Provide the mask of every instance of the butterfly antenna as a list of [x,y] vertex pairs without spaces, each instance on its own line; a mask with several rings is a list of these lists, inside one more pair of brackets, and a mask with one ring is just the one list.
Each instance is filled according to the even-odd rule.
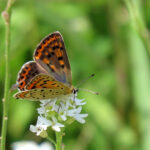
[[91,75],[83,80],[78,84],[77,85],[76,87],[78,87],[86,81],[91,78],[95,76],[95,74],[91,74]]
[[92,94],[99,95],[99,92],[95,92],[91,90],[80,88],[78,89],[80,90],[92,93]]

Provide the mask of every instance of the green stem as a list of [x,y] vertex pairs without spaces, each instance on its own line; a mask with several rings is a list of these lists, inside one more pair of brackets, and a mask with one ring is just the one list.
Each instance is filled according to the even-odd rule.
[[56,132],[56,150],[62,150],[62,132]]
[[9,56],[10,40],[10,25],[11,11],[11,7],[12,1],[10,0],[8,0],[6,10],[2,12],[2,16],[3,16],[5,23],[5,31],[6,29],[5,34],[5,78],[4,97],[2,101],[3,103],[3,113],[2,124],[1,141],[1,150],[5,150],[6,136],[7,128],[8,112],[9,96],[9,59],[8,61]]
[[53,138],[47,137],[47,141],[48,140],[56,146],[56,142],[52,139]]
[[143,19],[141,14],[140,14],[138,6],[141,4],[138,5],[138,3],[141,1],[128,0],[124,0],[129,13],[129,15],[131,19],[133,26],[136,31],[140,36],[140,37],[142,40],[145,47],[149,54],[150,56],[150,41],[149,43],[150,36],[147,28],[145,24],[144,19]]

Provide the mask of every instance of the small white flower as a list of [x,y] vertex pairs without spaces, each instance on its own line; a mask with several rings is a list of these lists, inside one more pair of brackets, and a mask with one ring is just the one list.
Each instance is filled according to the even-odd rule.
[[56,118],[54,116],[52,117],[53,123],[52,121],[53,125],[52,123],[52,129],[58,132],[62,131],[59,129],[62,127],[64,127],[64,125],[58,122]]
[[41,108],[37,108],[38,114],[40,115],[45,114],[46,116],[46,111],[44,107],[39,107]]
[[65,112],[62,113],[64,114],[60,115],[60,116],[63,121],[66,121],[67,119],[67,117]]
[[58,110],[59,115],[63,121],[66,121],[67,119],[67,111],[68,107],[66,106],[65,105],[62,101],[60,104],[62,105],[59,107],[59,112]]
[[85,123],[85,121],[86,120],[82,119],[88,116],[88,114],[80,114],[80,113],[82,109],[82,107],[78,107],[77,109],[73,109],[68,111],[68,116],[72,117],[76,120],[81,123]]
[[59,128],[64,127],[64,125],[60,123],[56,123],[52,126],[53,130],[57,131],[55,132],[60,132],[62,130]]
[[79,114],[81,112],[82,108],[83,107],[79,107],[76,109],[72,109],[68,111],[68,116],[74,116],[75,114]]
[[37,109],[39,115],[38,118],[36,126],[31,125],[30,128],[31,131],[36,133],[36,134],[41,136],[43,132],[44,134],[49,126],[50,127],[57,132],[60,132],[62,127],[65,127],[64,123],[65,124],[69,123],[65,121],[69,121],[70,123],[70,118],[72,118],[72,120],[75,120],[81,123],[85,123],[85,117],[89,116],[87,115],[89,114],[81,114],[82,108],[82,106],[86,104],[87,103],[83,100],[85,99],[77,99],[77,93],[76,95],[72,94],[69,95],[60,97],[53,99],[45,100],[41,100],[40,108]]
[[84,101],[84,99],[80,99],[82,100],[76,98],[75,101],[76,105],[80,105],[78,106],[85,105],[87,103],[82,101]]
[[35,125],[37,126],[30,125],[30,131],[34,132],[34,134],[35,132],[38,137],[42,132],[47,130],[47,125]]
[[52,125],[52,122],[49,120],[48,120],[45,118],[41,116],[38,116],[37,125],[47,125],[47,127]]
[[76,118],[74,119],[83,124],[84,122],[85,124],[85,120],[83,118],[87,117],[89,115],[87,114],[77,114],[72,117],[74,118]]
[[51,102],[49,105],[52,106],[52,110],[50,111],[54,111],[57,112],[59,108],[59,107],[56,103],[57,99],[56,99],[52,101]]
[[38,137],[42,132],[47,130],[48,127],[52,125],[52,122],[49,120],[48,120],[45,118],[41,116],[38,116],[38,118],[36,126],[30,125],[30,131],[35,132]]

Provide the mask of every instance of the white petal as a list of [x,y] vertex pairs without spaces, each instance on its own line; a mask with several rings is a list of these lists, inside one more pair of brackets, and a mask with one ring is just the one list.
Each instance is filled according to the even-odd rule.
[[60,123],[56,123],[56,126],[63,127],[64,127],[64,125]]
[[35,125],[37,126],[30,125],[30,131],[36,133],[37,136],[39,136],[43,130],[47,130],[47,127],[49,126],[45,125]]
[[88,116],[88,114],[80,114],[73,116],[77,121],[81,123],[85,123],[85,121],[86,120],[82,119]]
[[79,108],[69,110],[67,114],[67,115],[71,117],[72,116],[73,117],[75,115],[80,113],[82,109],[82,107],[77,107]]
[[48,120],[45,118],[41,116],[38,116],[37,125],[44,125],[51,126],[52,124],[53,123],[49,120]]
[[64,127],[64,125],[59,123],[56,123],[56,124],[51,127],[55,130],[55,131],[60,132],[60,127]]
[[41,102],[40,106],[44,106],[48,104],[48,103],[52,101],[50,100],[43,100],[39,101]]
[[61,119],[64,121],[68,120],[67,119],[66,114],[62,114],[64,115],[60,115]]
[[72,110],[68,110],[67,115],[70,116],[74,116],[76,112],[76,109],[70,109]]
[[45,125],[40,125],[38,126],[37,127],[37,133],[36,133],[38,137],[40,135],[43,130],[47,130],[47,126]]
[[55,106],[57,99],[56,98],[52,100],[51,100],[49,104],[49,106],[53,106],[51,107]]
[[58,132],[60,132],[60,128],[57,126],[52,126],[52,129]]
[[84,99],[80,99],[82,100],[76,98],[75,101],[76,105],[85,105],[87,103],[82,101],[84,101]]
[[76,110],[76,113],[80,113],[82,109],[81,105],[80,108],[79,106]]
[[83,124],[85,123],[85,120],[82,118],[75,118],[77,121]]
[[52,105],[52,111],[58,112],[59,107],[56,103],[53,107]]
[[30,131],[32,132],[36,132],[37,130],[36,126],[30,125]]
[[39,107],[41,108],[37,108],[38,114],[40,114],[41,115],[47,113],[44,111],[46,111],[44,107]]

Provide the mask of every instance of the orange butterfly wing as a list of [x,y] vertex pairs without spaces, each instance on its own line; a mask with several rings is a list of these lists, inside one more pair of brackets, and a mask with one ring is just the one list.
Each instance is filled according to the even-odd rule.
[[69,86],[73,85],[72,84],[71,74],[71,70],[69,62],[65,48],[64,42],[62,37],[60,33],[58,32],[54,32],[43,39],[37,47],[35,51],[34,56],[33,56],[36,62],[43,67],[46,71],[50,73],[51,76],[55,78],[55,79],[68,85]]
[[18,74],[16,86],[18,88],[21,90],[25,90],[26,85],[31,81],[34,76],[39,74],[41,73],[45,73],[46,75],[46,72],[39,67],[36,62],[32,61],[25,63],[22,67]]
[[37,75],[29,82],[25,88],[27,90],[19,92],[14,95],[15,98],[20,99],[27,99],[36,101],[46,99],[53,98],[64,95],[71,94],[73,89],[73,87],[69,88],[70,87],[66,86],[62,83],[47,75],[43,74],[38,74],[40,75]]
[[71,90],[71,88],[70,88],[62,83],[63,82],[60,82],[49,76],[45,74],[40,74],[36,76],[27,84],[26,89],[27,90],[35,89],[40,88],[54,89],[58,89],[63,90],[69,93]]

